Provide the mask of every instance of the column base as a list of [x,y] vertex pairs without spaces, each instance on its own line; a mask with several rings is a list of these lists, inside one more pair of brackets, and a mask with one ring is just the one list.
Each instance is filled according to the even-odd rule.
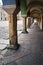
[[9,45],[8,44],[7,49],[15,50],[18,50],[20,46],[18,43],[17,45],[13,46],[15,45]]
[[22,33],[28,33],[28,31],[22,31]]
[[14,50],[18,50],[20,46],[18,43],[17,45],[13,46],[15,45],[7,45],[2,51],[6,49]]

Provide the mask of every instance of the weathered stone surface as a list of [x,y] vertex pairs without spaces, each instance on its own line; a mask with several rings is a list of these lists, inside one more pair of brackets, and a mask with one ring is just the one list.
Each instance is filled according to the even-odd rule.
[[32,28],[30,29],[28,34],[21,34],[18,38],[18,42],[21,46],[20,47],[17,51],[11,50],[5,50],[1,52],[1,53],[3,57],[3,61],[5,65],[13,65],[13,64],[17,65],[15,64],[20,65],[43,65],[43,32],[41,31],[40,30],[37,25],[38,24],[34,24],[30,27]]

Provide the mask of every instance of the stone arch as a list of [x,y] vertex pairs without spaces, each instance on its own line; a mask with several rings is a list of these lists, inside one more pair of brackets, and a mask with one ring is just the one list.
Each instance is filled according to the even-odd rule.
[[42,10],[40,8],[36,7],[32,7],[30,10],[30,14],[31,16],[40,18],[41,13],[42,15]]
[[37,7],[33,7],[30,9],[30,13],[34,11],[37,11],[38,13],[42,13],[41,9]]
[[29,13],[32,8],[36,9],[41,11],[43,8],[43,2],[41,1],[36,1],[38,0],[34,1],[30,1],[30,3],[28,5],[27,9],[27,13]]

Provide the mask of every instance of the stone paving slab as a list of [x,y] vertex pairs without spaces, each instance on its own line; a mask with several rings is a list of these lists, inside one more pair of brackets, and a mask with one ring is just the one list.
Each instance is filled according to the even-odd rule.
[[2,50],[8,45],[3,44],[0,44],[0,50]]
[[[17,60],[25,56],[30,54],[32,52],[29,51],[28,53],[28,50],[24,49],[26,48],[20,47],[18,51],[17,51],[12,50],[14,51],[10,50],[7,51],[6,49],[6,53],[3,54],[3,51],[2,54],[4,57],[4,61],[3,59],[4,64],[10,63],[11,62],[15,60]],[[12,52],[11,53],[11,51],[12,51]]]
[[14,61],[11,62],[5,65],[19,65]]
[[17,65],[15,64],[20,65],[43,65],[43,32],[39,30],[38,26],[36,24],[34,25],[33,26],[30,30],[28,34],[21,34],[18,38],[18,42],[21,46],[20,47],[17,51],[13,50],[7,50],[7,49],[1,52],[1,53],[3,57],[3,61],[5,65]]

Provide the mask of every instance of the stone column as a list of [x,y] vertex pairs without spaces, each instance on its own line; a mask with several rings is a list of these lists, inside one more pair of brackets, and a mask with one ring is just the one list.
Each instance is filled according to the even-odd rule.
[[26,19],[26,26],[28,29],[28,16]]
[[27,30],[26,21],[26,17],[23,17],[23,28],[22,33],[28,33]]
[[35,23],[34,22],[34,19],[32,17],[31,19],[31,24]]
[[41,17],[41,24],[40,24],[43,32],[43,14]]
[[38,23],[40,30],[43,30],[43,15],[40,15],[40,18],[38,19],[39,23]]
[[17,38],[17,16],[14,14],[10,14],[9,17],[10,18],[9,21],[9,36],[10,46],[9,44],[8,49],[15,49],[15,50],[19,48],[19,46]]
[[30,28],[31,24],[31,18],[28,18],[28,28]]
[[42,29],[41,25],[42,26],[41,24],[42,20],[42,16],[41,18],[37,18],[38,23],[38,27],[41,29]]

